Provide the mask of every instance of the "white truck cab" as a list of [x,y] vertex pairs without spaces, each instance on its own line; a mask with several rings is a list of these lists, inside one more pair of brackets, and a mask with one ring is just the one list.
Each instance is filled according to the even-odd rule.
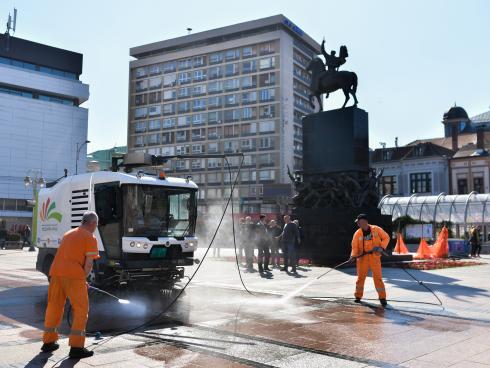
[[90,282],[100,286],[114,286],[131,283],[138,280],[172,284],[184,276],[184,267],[194,264],[194,253],[197,248],[195,229],[197,213],[197,185],[188,179],[166,177],[162,172],[159,176],[152,176],[140,173],[133,175],[122,172],[102,171],[65,177],[39,191],[35,209],[33,232],[39,250],[36,268],[47,275],[64,233],[80,225],[83,213],[88,210],[95,211],[99,217],[99,225],[95,233],[101,258],[95,262],[94,270]]

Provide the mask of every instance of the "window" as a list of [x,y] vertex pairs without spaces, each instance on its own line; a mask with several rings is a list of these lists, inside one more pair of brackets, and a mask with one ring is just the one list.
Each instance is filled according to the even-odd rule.
[[137,78],[141,78],[147,76],[147,68],[145,67],[138,67],[140,68],[136,68],[136,73],[135,71],[136,77]]
[[275,74],[273,71],[272,73],[268,73],[262,74],[259,76],[259,85],[260,87],[271,86],[275,85]]
[[241,171],[241,181],[244,182],[251,182],[249,181],[255,182],[256,180],[256,171],[254,170],[248,170],[244,171]]
[[[176,141],[178,142],[187,141],[188,137],[188,131],[177,131],[176,134]],[[176,153],[179,154],[179,152]]]
[[149,116],[157,116],[161,115],[161,105],[154,105],[149,107]]
[[201,128],[203,129],[192,129],[192,140],[204,140],[205,138],[205,129]]
[[213,128],[208,128],[208,139],[217,139],[220,135],[220,129],[216,127],[211,127]]
[[256,47],[254,46],[247,46],[242,48],[242,54],[243,58],[246,58],[256,56]]
[[212,64],[221,63],[223,60],[223,54],[222,52],[218,52],[209,55],[209,63]]
[[257,92],[253,91],[254,92],[248,92],[242,93],[242,104],[248,104],[255,103],[257,100]]
[[240,80],[237,78],[233,79],[231,79],[225,80],[224,85],[225,90],[235,90],[239,89],[240,85]]
[[175,147],[163,147],[161,148],[162,154],[163,155],[174,155],[175,153]]
[[205,56],[197,56],[193,58],[193,66],[196,67],[200,67],[205,65],[206,63],[206,61]]
[[251,60],[249,61],[244,61],[242,64],[242,73],[247,73],[256,72],[257,70],[257,64],[256,60]]
[[264,90],[260,90],[260,101],[262,102],[273,101],[275,98],[275,89],[262,89]]
[[199,154],[204,152],[204,145],[199,144],[196,144],[192,145],[192,153],[195,154]]
[[175,104],[171,103],[173,104],[163,104],[163,114],[166,115],[174,114],[175,112]]
[[268,105],[266,106],[261,106],[259,109],[259,117],[262,118],[271,118],[275,117],[275,106],[273,105]]
[[146,131],[146,122],[144,121],[139,121],[141,122],[136,122],[134,125],[134,132],[137,133],[141,133]]
[[190,105],[191,107],[190,101],[182,101],[178,103],[178,112],[181,113],[189,112],[190,110]]
[[167,90],[163,92],[163,100],[168,100],[175,99],[176,94],[176,90],[174,89],[172,90]]
[[206,79],[206,74],[204,69],[199,69],[201,70],[195,70],[193,73],[193,77],[194,81],[202,81]]
[[222,113],[218,111],[214,112],[209,112],[208,115],[208,123],[211,124],[221,123],[222,115],[221,115]]
[[257,124],[255,123],[246,123],[241,125],[241,134],[244,135],[252,135],[256,134],[257,130]]
[[206,108],[206,99],[196,99],[194,100],[193,101],[193,106],[192,104],[193,111],[195,111],[202,110]]
[[239,74],[239,64],[235,63],[233,64],[227,64],[225,67],[225,76],[227,77],[234,76]]
[[259,138],[259,149],[273,149],[274,147],[274,137],[262,137],[264,138]]
[[263,166],[269,166],[274,165],[274,158],[272,153],[264,153],[266,154],[262,154],[258,155],[258,160],[260,165]]
[[264,121],[259,123],[259,132],[262,133],[271,133],[275,131],[275,125],[274,121]]
[[197,96],[201,95],[206,94],[206,84],[200,84],[198,85],[194,85],[192,88],[192,92],[193,96]]
[[218,93],[223,91],[223,82],[219,81],[215,81],[217,82],[212,82],[208,83],[208,92],[211,93]]
[[148,123],[148,130],[152,131],[153,130],[160,130],[161,126],[161,121],[159,120],[150,120]]
[[473,191],[474,191],[478,193],[484,193],[484,182],[483,177],[474,177],[473,180]]
[[171,132],[167,132],[162,134],[162,141],[161,139],[162,144],[168,144],[173,143],[173,136]]
[[458,194],[468,194],[468,182],[467,178],[458,178],[457,181],[457,186]]
[[176,118],[167,118],[163,120],[163,128],[172,128],[174,127],[176,122],[175,119]]
[[223,74],[223,70],[221,66],[220,68],[219,66],[217,67],[213,67],[208,69],[208,78],[210,79],[214,79],[221,78]]
[[382,152],[382,160],[387,161],[388,161],[392,159],[393,153],[395,151],[388,149],[383,149]]
[[224,149],[225,153],[236,152],[237,152],[239,147],[238,143],[240,143],[237,141],[228,141],[224,142]]
[[225,53],[225,60],[228,61],[235,60],[240,58],[240,50],[238,49],[233,49],[231,50],[227,50]]
[[220,96],[217,96],[213,97],[209,97],[208,100],[208,108],[212,109],[213,108],[220,108],[222,105],[222,99]]
[[224,113],[224,121],[227,122],[238,121],[240,118],[240,109],[235,109],[231,110],[225,110]]
[[189,162],[186,160],[178,160],[174,161],[174,166],[175,170],[187,170],[189,167]]
[[256,156],[249,155],[245,155],[243,161],[243,165],[246,166],[255,166],[256,162]]
[[178,93],[179,97],[179,98],[183,98],[190,97],[191,95],[191,88],[189,87],[184,87],[180,88]]
[[259,51],[260,55],[264,55],[272,53],[276,52],[275,51],[275,46],[273,42],[269,42],[267,43],[261,44],[259,47]]
[[147,96],[146,94],[142,94],[140,95],[136,95],[135,98],[135,105],[140,106],[138,105],[143,105],[147,104]]
[[188,69],[192,67],[192,63],[191,59],[182,59],[184,60],[179,60],[178,64],[179,70],[183,70]]
[[134,118],[137,119],[143,118],[147,116],[147,113],[148,111],[146,107],[142,107],[144,108],[136,108],[134,111]]
[[152,89],[157,89],[161,88],[162,82],[162,78],[160,77],[156,77],[158,78],[153,78],[149,79],[149,88]]
[[207,119],[207,116],[208,115],[200,113],[202,114],[196,114],[192,115],[192,124],[194,125],[198,125],[205,124]]
[[159,144],[159,135],[157,134],[150,134],[148,137],[147,144],[150,145],[155,145]]
[[135,85],[135,91],[138,92],[143,91],[147,89],[148,89],[148,80],[143,80],[141,81],[137,81]]
[[431,173],[414,173],[410,174],[410,191],[412,194],[419,193],[428,193],[432,192]]
[[[218,153],[218,143],[216,142],[211,142],[213,143],[208,143],[208,153]],[[212,159],[208,159],[208,163],[209,163],[210,160],[214,160]],[[208,167],[210,167],[209,164],[208,165]],[[217,160],[216,158],[215,160]]]
[[241,149],[244,151],[255,150],[256,146],[255,145],[255,139],[244,139],[246,140],[241,140]]
[[259,173],[259,181],[270,181],[275,179],[275,171],[273,170],[260,170]]
[[163,72],[166,73],[175,72],[176,70],[176,62],[174,61],[169,61],[171,62],[166,62],[162,64]]
[[234,106],[238,105],[239,101],[238,100],[238,95],[236,94],[232,94],[230,95],[226,95],[225,98],[225,107]]
[[397,194],[397,177],[395,176],[383,176],[380,178],[379,187],[379,192],[380,196]]
[[192,160],[191,163],[191,168],[195,170],[197,169],[201,169],[202,167],[202,160],[198,159],[199,160]]
[[149,74],[152,75],[156,75],[161,73],[160,64],[155,64],[150,66],[149,67]]
[[254,76],[248,76],[242,77],[241,82],[242,88],[244,89],[251,88],[255,88],[257,84],[257,78],[254,74]]
[[134,145],[137,146],[143,146],[144,144],[144,136],[136,136],[135,139]]
[[165,75],[163,78],[163,83],[164,87],[170,86],[174,86],[176,83],[176,74],[168,74],[170,75]]
[[271,69],[275,67],[275,57],[267,57],[269,58],[264,58],[259,60],[259,69],[262,70]]
[[207,176],[207,182],[210,183],[215,183],[213,184],[221,183],[222,179],[222,177],[221,173],[217,172],[212,172],[214,173],[208,173]]
[[183,84],[190,83],[191,81],[191,73],[189,72],[178,73],[178,80],[179,84]]
[[242,108],[242,119],[245,120],[251,120],[256,118],[256,108],[250,107],[246,107]]
[[161,92],[152,92],[148,94],[149,98],[149,102],[150,104],[159,103],[161,100]]
[[239,126],[237,125],[228,125],[223,128],[224,133],[224,137],[228,138],[231,137],[237,137],[239,134]]
[[187,116],[179,116],[177,122],[177,126],[180,127],[190,126],[191,122],[191,118],[188,114]]

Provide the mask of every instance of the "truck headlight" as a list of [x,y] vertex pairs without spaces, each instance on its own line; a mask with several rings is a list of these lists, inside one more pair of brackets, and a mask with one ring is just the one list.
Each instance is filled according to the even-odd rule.
[[143,248],[146,249],[148,248],[148,244],[146,243],[144,243]]
[[130,243],[130,247],[134,247],[135,246],[135,242],[133,241],[131,242]]
[[136,243],[136,247],[139,248],[141,247],[141,243],[137,242],[139,243]]
[[194,247],[195,245],[195,243],[193,242],[189,242],[189,246],[191,247]]

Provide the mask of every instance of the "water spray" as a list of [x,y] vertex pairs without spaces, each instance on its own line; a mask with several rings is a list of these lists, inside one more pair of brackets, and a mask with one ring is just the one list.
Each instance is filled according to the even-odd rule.
[[130,304],[130,301],[125,299],[120,298],[108,292],[95,287],[91,285],[88,286],[88,287],[93,290],[100,293],[104,294],[112,298],[117,300],[120,304]]

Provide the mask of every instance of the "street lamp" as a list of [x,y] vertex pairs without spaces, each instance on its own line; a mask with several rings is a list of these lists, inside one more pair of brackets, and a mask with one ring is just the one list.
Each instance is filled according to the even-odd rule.
[[81,143],[77,142],[77,146],[76,161],[76,165],[75,174],[79,173],[78,172],[78,167],[79,155],[81,148],[85,145],[92,142],[88,141],[90,140],[86,140],[86,141],[80,144]]
[[[46,183],[42,175],[42,171],[39,169],[30,169],[27,173],[24,179],[24,184],[27,189],[31,185],[33,192],[33,198],[37,203],[37,197],[38,187],[41,188],[45,187]],[[32,229],[31,234],[31,239],[29,249],[30,252],[35,251],[34,242],[35,240],[33,235],[37,232]],[[37,222],[34,220],[36,215],[37,215],[36,211],[37,205],[33,207],[33,228]]]

